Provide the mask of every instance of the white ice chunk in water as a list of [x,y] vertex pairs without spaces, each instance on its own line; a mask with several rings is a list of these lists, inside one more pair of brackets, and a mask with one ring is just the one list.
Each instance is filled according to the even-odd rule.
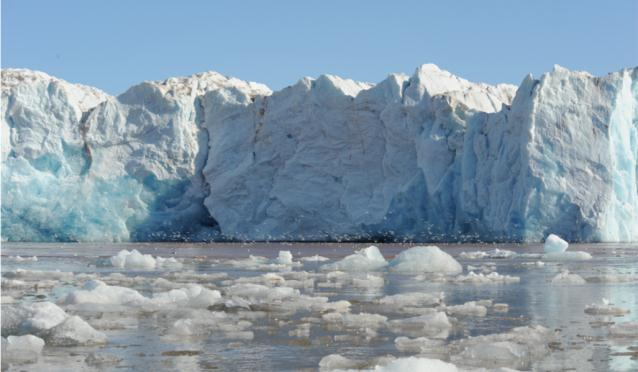
[[2,336],[2,358],[8,361],[28,362],[37,359],[40,354],[45,344],[44,340],[36,336],[29,334],[21,336],[8,336],[6,339]]
[[406,250],[397,255],[390,263],[389,267],[390,271],[404,273],[434,273],[457,274],[462,272],[462,266],[451,256],[435,246],[418,246]]
[[544,245],[544,253],[558,253],[565,252],[569,246],[568,242],[567,242],[558,236],[554,234],[550,234],[546,239]]
[[38,335],[46,331],[64,321],[68,316],[63,309],[50,302],[36,302],[32,303],[25,303],[3,307],[2,312],[2,334],[23,334],[32,333]]
[[496,368],[500,367],[529,370],[533,362],[541,359],[551,352],[547,344],[553,340],[553,332],[546,328],[541,326],[533,326],[529,327],[517,327],[508,332],[467,338],[455,341],[450,345],[451,361],[459,365],[488,368]]
[[432,359],[420,357],[408,357],[404,358],[399,358],[384,365],[376,366],[373,371],[376,372],[402,372],[411,371],[434,372],[459,372],[459,370],[454,364],[448,363],[438,359]]
[[445,312],[450,315],[471,316],[475,316],[482,317],[486,316],[487,312],[487,308],[483,305],[479,304],[475,301],[471,301],[460,305],[446,306],[445,308]]
[[378,270],[387,266],[387,262],[376,246],[371,246],[357,251],[339,261],[321,266],[323,270],[338,270],[351,272],[360,271],[371,271]]
[[445,341],[441,340],[432,339],[425,337],[411,338],[400,336],[395,339],[394,343],[398,351],[409,353],[415,353],[433,355],[440,355],[446,353]]
[[329,258],[318,255],[315,255],[311,256],[301,257],[300,260],[306,262],[322,262],[329,261]]
[[415,337],[423,336],[440,339],[446,339],[452,326],[448,318],[445,313],[433,310],[429,313],[415,317],[392,320],[388,322],[389,329],[393,332],[399,334],[406,334]]
[[143,270],[166,269],[180,269],[183,267],[182,263],[174,258],[167,258],[159,257],[155,258],[149,254],[143,254],[134,248],[132,251],[125,250],[121,250],[117,255],[110,258],[110,262],[114,267],[131,270]]
[[385,296],[377,300],[378,303],[387,307],[400,309],[406,307],[426,307],[438,305],[442,303],[445,294],[442,292],[434,294],[418,292],[410,292],[408,293],[402,293],[394,295]]
[[601,303],[597,303],[591,304],[586,306],[584,312],[589,315],[614,316],[622,316],[631,312],[627,309],[617,307],[610,303],[607,299],[603,298]]
[[105,334],[96,330],[82,319],[77,316],[69,316],[62,322],[51,329],[47,339],[52,345],[63,346],[97,345],[106,343],[107,339]]
[[555,285],[560,284],[566,284],[581,285],[587,282],[579,275],[570,273],[567,269],[558,274],[552,279],[551,283]]
[[460,275],[454,278],[453,282],[460,284],[492,284],[497,283],[508,284],[521,282],[519,277],[506,275],[502,275],[496,272],[493,272],[486,275],[482,273],[477,273],[471,272],[466,275]]
[[548,253],[542,256],[544,259],[550,261],[580,261],[591,260],[592,258],[591,254],[581,251],[566,251],[564,252],[560,252]]
[[465,259],[479,259],[486,258],[497,259],[501,259],[510,258],[516,256],[516,253],[510,250],[502,250],[497,248],[489,251],[480,251],[462,252],[459,256]]
[[211,306],[221,301],[221,295],[219,291],[205,288],[197,284],[189,284],[184,287],[154,294],[152,298],[145,297],[137,291],[133,289],[124,287],[108,285],[98,280],[94,280],[86,283],[82,289],[76,290],[71,292],[63,299],[63,303],[71,305],[108,305],[116,307],[120,306],[144,308],[150,310],[154,310],[172,306],[172,307],[181,306],[196,308]]
[[289,251],[279,251],[277,260],[277,263],[284,265],[292,265],[293,263],[293,256],[291,252]]

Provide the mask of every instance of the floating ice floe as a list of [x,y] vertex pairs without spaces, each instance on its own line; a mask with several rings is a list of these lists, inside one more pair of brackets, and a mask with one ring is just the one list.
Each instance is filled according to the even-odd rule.
[[550,282],[555,285],[558,284],[566,284],[581,285],[586,283],[585,279],[583,279],[580,275],[571,273],[567,270],[565,270],[555,276]]
[[587,277],[585,281],[592,283],[623,283],[638,282],[638,275],[624,274],[605,274],[603,275],[599,275]]
[[449,346],[451,362],[461,366],[484,368],[499,368],[499,367],[529,370],[533,363],[551,353],[548,345],[554,338],[553,332],[542,326],[516,327],[509,332],[466,338],[452,342]]
[[16,256],[9,256],[3,259],[9,260],[7,261],[24,262],[37,262],[38,260],[38,256],[24,257],[18,255]]
[[319,363],[319,371],[331,371],[354,370],[370,370],[378,365],[384,365],[395,359],[393,356],[385,356],[373,358],[361,359],[363,360],[355,359],[350,359],[338,354],[330,354],[322,358]]
[[487,312],[487,307],[474,301],[470,301],[460,305],[446,306],[445,305],[444,310],[448,315],[463,316],[475,316],[482,317],[486,316]]
[[65,320],[60,323],[49,330],[47,340],[50,344],[58,346],[98,345],[107,343],[107,338],[105,334],[96,330],[90,325],[79,317],[77,316],[68,316]]
[[167,333],[169,339],[175,338],[179,340],[183,337],[189,337],[206,336],[212,334],[218,334],[226,338],[231,339],[250,340],[254,338],[254,333],[249,330],[253,324],[249,321],[240,319],[237,315],[214,311],[202,310],[194,310],[187,314],[188,318],[179,319],[172,324]]
[[293,263],[293,256],[291,252],[289,251],[279,251],[278,256],[276,260],[277,263],[284,265],[292,265]]
[[315,256],[310,256],[302,257],[301,256],[300,261],[309,262],[322,262],[329,261],[329,258],[318,255],[313,255]]
[[462,272],[462,266],[451,256],[435,246],[417,246],[403,251],[392,260],[389,265],[389,270],[393,272],[406,273],[432,273],[457,274]]
[[401,336],[394,339],[395,346],[398,351],[406,353],[416,353],[429,356],[444,356],[447,352],[445,341],[438,339],[433,339],[425,337],[412,338]]
[[278,255],[275,259],[270,259],[266,257],[260,256],[249,255],[249,257],[244,259],[234,259],[223,262],[227,265],[237,268],[248,270],[289,270],[293,267],[302,265],[300,264],[302,263],[293,261],[293,257],[291,251],[279,251]]
[[2,316],[2,333],[17,335],[32,334],[44,338],[48,343],[69,346],[103,344],[107,340],[106,335],[97,331],[82,319],[76,316],[70,316],[61,308],[50,302],[35,302],[3,307]]
[[173,257],[169,258],[156,257],[156,258],[149,254],[143,254],[135,249],[131,251],[125,250],[121,250],[117,255],[110,258],[112,266],[124,269],[133,270],[147,270],[162,269],[177,270],[182,268],[184,265]]
[[403,358],[398,358],[385,364],[376,366],[373,370],[375,372],[403,372],[407,371],[440,372],[460,372],[456,365],[437,359],[433,359],[421,357],[407,357]]
[[543,255],[543,259],[550,261],[582,261],[591,260],[592,258],[591,254],[581,251],[567,251],[563,252],[548,253]]
[[510,250],[503,250],[497,248],[487,251],[480,251],[462,252],[459,256],[464,259],[481,259],[485,258],[496,259],[503,259],[515,257],[516,253]]
[[502,275],[496,272],[493,272],[486,275],[482,273],[477,273],[471,272],[466,275],[460,275],[452,279],[453,282],[459,284],[504,284],[519,283],[521,278],[507,275]]
[[379,314],[361,313],[358,314],[330,312],[323,315],[322,318],[327,323],[339,326],[339,328],[355,328],[364,329],[366,328],[377,329],[385,325],[388,319],[387,317]]
[[118,364],[122,359],[113,354],[103,353],[91,353],[83,360],[87,365],[96,367],[101,368],[108,366],[112,366]]
[[607,299],[603,298],[601,303],[597,303],[591,304],[586,306],[584,312],[589,315],[615,316],[622,316],[631,312],[627,309],[617,307],[610,303]]
[[411,337],[426,337],[438,339],[446,339],[452,326],[448,318],[445,313],[432,309],[429,313],[414,317],[392,320],[388,322],[388,328],[393,332],[397,334],[407,335]]
[[74,276],[73,272],[65,272],[57,270],[53,271],[31,270],[21,269],[17,269],[12,271],[3,272],[3,278],[16,279],[32,282],[53,281],[69,281],[73,280]]
[[609,332],[610,336],[618,338],[625,338],[638,339],[638,322],[623,322],[625,323],[620,323],[609,326]]
[[207,307],[215,304],[221,301],[221,295],[219,291],[207,289],[197,284],[190,284],[183,288],[175,289],[165,292],[156,293],[150,298],[144,296],[134,289],[116,286],[110,286],[99,280],[95,280],[85,283],[82,289],[76,290],[69,293],[62,301],[68,305],[78,305],[84,308],[90,308],[96,305],[101,305],[101,310],[116,310],[122,307],[134,307],[143,308],[146,310],[156,310],[180,306],[196,308]]
[[4,361],[25,363],[36,360],[40,354],[45,344],[44,340],[36,336],[29,334],[21,336],[14,336],[2,337],[2,358]]
[[376,300],[375,302],[389,309],[399,309],[407,307],[427,307],[438,306],[443,302],[444,296],[443,292],[433,294],[429,293],[415,292],[410,292],[408,293],[402,293],[393,295],[385,296]]
[[566,251],[569,245],[565,240],[554,234],[550,234],[546,239],[544,245],[544,252],[548,254],[553,253],[561,253]]
[[376,246],[371,246],[357,251],[339,261],[329,264],[324,264],[321,268],[324,270],[337,270],[349,272],[369,271],[373,271],[381,269],[387,266],[387,262]]
[[547,260],[554,261],[579,261],[592,259],[592,257],[589,253],[580,251],[567,251],[569,245],[567,242],[556,235],[550,234],[546,239],[544,246],[544,254],[542,257]]

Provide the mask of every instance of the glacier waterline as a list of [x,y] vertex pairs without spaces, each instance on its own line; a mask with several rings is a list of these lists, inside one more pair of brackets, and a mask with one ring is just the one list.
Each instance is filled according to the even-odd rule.
[[638,237],[637,127],[637,69],[628,69],[599,78],[557,67],[538,81],[528,76],[519,87],[470,83],[432,65],[422,65],[413,76],[394,74],[375,86],[327,75],[315,79],[305,78],[294,85],[274,93],[262,85],[210,73],[138,84],[116,98],[92,88],[70,84],[41,73],[24,70],[3,70],[2,111],[2,238],[13,241],[285,240],[540,241],[551,232],[573,241],[635,241]]

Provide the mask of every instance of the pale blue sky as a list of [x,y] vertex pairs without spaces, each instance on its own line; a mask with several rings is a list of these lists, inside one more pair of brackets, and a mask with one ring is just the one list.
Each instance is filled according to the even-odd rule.
[[600,1],[560,1],[556,0],[514,1],[300,1],[236,1],[30,0],[2,0],[2,66],[38,69],[70,81],[92,85],[117,95],[141,80],[159,79],[209,70],[264,83],[275,89],[290,85],[301,77],[329,73],[364,81],[378,82],[391,72],[412,73],[418,65],[430,62],[470,80],[492,83],[505,82],[518,84],[529,71],[536,76],[551,69],[554,63],[573,69],[586,70],[598,75],[638,64],[638,0]]

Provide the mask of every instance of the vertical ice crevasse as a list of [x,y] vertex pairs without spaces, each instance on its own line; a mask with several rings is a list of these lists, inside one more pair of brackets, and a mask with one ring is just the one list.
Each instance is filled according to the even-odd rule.
[[602,237],[602,241],[636,241],[638,237],[638,189],[636,172],[638,157],[638,106],[637,102],[638,94],[638,84],[632,84],[632,79],[629,69],[623,72],[621,87],[618,93],[610,120],[609,130],[612,180],[610,203],[605,215]]

